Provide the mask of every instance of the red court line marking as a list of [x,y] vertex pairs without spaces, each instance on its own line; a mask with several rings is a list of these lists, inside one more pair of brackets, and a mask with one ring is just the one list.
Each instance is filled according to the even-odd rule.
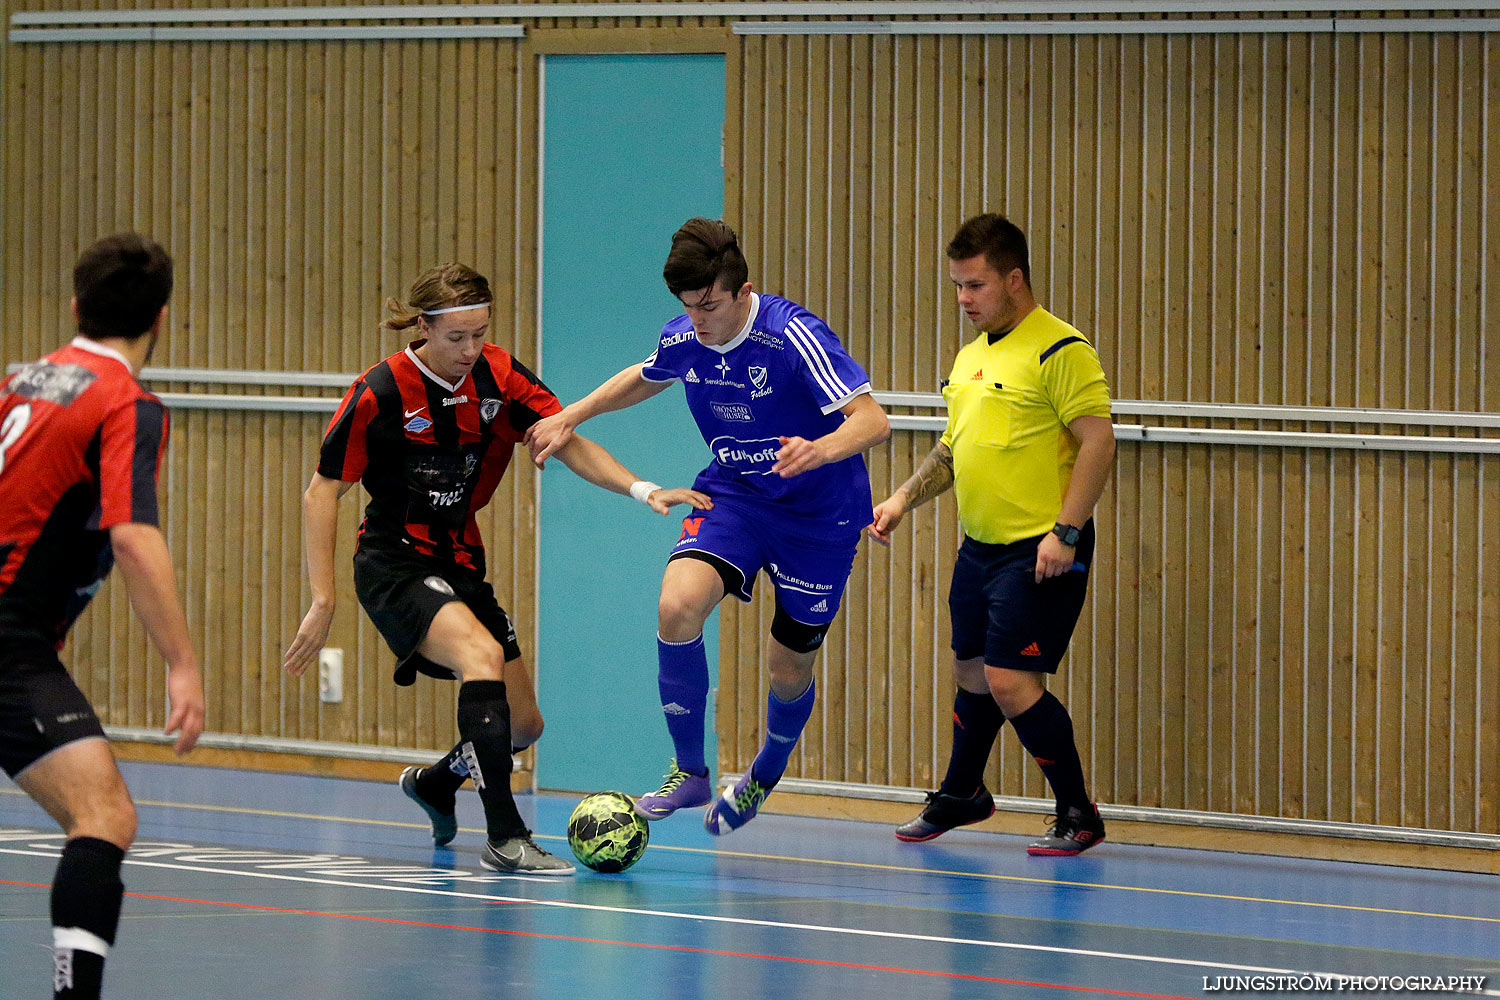
[[[1196,1000],[1176,995],[1125,991],[1103,988],[1010,979],[949,972],[874,965],[779,955],[739,952],[683,946],[624,941],[419,921],[355,914],[276,907],[263,905],[127,892],[127,897],[251,910],[273,913],[325,917],[436,929],[446,929],[531,938],[680,952],[725,957],[736,957],[822,966],[1034,987],[1152,1000]],[[0,879],[0,884],[50,888],[44,884]]]

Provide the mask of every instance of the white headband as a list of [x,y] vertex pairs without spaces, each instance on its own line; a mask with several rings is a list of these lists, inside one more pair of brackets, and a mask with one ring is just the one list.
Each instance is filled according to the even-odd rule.
[[490,307],[491,302],[483,302],[474,304],[454,306],[437,309],[427,310],[423,310],[423,315],[431,316]]

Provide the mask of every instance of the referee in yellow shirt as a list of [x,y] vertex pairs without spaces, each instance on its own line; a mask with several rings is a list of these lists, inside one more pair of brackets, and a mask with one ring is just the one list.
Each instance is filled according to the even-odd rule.
[[1083,605],[1096,540],[1092,516],[1115,456],[1108,387],[1097,353],[1080,332],[1040,307],[1032,296],[1026,237],[1016,225],[993,213],[965,221],[945,250],[959,305],[980,333],[959,352],[943,391],[948,408],[947,431],[913,476],[874,510],[871,534],[885,545],[907,511],[954,487],[963,534],[949,597],[957,689],[954,707],[954,745],[946,776],[919,816],[895,831],[901,841],[923,841],[994,814],[993,798],[982,780],[988,757],[1003,722],[1009,718],[1022,744],[1040,766],[1056,797],[1056,819],[1048,833],[1027,848],[1032,855],[1075,855],[1105,839],[1104,825],[1088,795],[1069,713],[1043,683],[1062,660]]

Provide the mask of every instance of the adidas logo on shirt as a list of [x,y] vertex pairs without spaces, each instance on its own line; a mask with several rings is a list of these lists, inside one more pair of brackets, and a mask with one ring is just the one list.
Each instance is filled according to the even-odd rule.
[[690,368],[684,377],[684,382],[697,383],[700,381],[694,369]]
[[826,599],[823,599],[816,603],[809,609],[813,612],[828,612],[828,607]]
[[676,702],[672,702],[663,706],[663,710],[665,714],[677,716],[685,716],[691,714],[690,710],[685,708]]

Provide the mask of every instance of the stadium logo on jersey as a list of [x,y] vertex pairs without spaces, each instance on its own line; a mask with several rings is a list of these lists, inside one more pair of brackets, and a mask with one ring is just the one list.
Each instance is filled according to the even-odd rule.
[[690,329],[664,338],[660,342],[660,347],[670,347],[694,339],[696,335],[694,331]]
[[769,438],[745,440],[725,436],[714,439],[710,446],[718,462],[723,466],[747,475],[771,475],[771,466],[775,463],[780,446],[778,438]]
[[442,401],[442,405],[446,407],[468,402],[469,398],[466,394],[452,397],[445,397]]
[[438,576],[433,575],[425,578],[423,582],[428,587],[434,591],[447,596],[455,596],[455,592],[451,585],[445,580]]
[[766,367],[762,366],[750,366],[748,372],[751,383],[756,390],[764,389],[768,373]]
[[691,368],[684,377],[684,381],[690,383],[698,383],[700,380],[696,373],[695,369]]
[[71,405],[96,379],[97,375],[89,369],[80,365],[70,364],[59,365],[44,360],[26,365],[16,374],[7,387],[7,391],[23,397],[50,402],[63,406]]
[[732,404],[717,402],[710,402],[710,408],[714,415],[719,419],[724,421],[751,422],[755,419],[749,407],[743,404]]
[[481,401],[479,410],[482,421],[486,423],[492,422],[498,414],[501,404],[501,400],[493,398],[486,398]]
[[432,426],[432,421],[424,417],[418,415],[413,417],[404,424],[404,428],[411,433],[420,434]]

